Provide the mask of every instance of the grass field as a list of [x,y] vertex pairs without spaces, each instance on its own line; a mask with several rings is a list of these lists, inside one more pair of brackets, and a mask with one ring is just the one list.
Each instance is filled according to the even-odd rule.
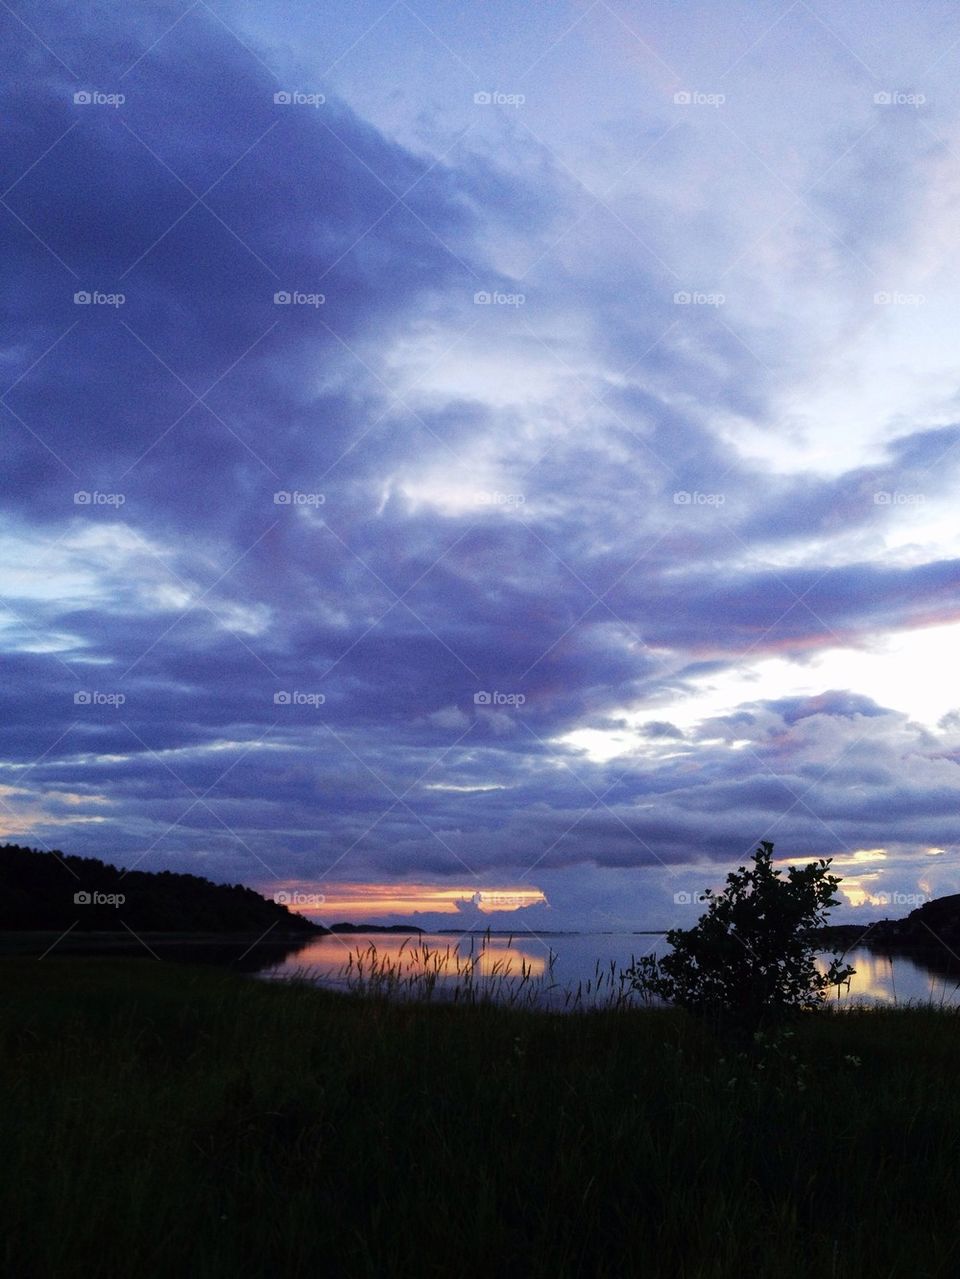
[[955,1210],[960,1198],[960,1015],[947,1010],[870,1011],[807,1016],[791,1041],[747,1061],[676,1012],[626,1009],[563,1016],[487,1006],[455,1007],[340,996],[303,986],[263,983],[219,970],[148,960],[52,958],[0,960],[0,1106],[2,1272],[18,1276],[394,1276],[525,1276],[866,1278],[952,1276],[960,1272]]

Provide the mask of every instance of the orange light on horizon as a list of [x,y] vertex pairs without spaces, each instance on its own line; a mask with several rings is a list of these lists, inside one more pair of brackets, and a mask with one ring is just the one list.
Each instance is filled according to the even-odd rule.
[[483,914],[511,912],[533,905],[549,905],[541,889],[528,887],[494,886],[478,889],[464,886],[444,887],[432,884],[332,883],[288,880],[263,892],[297,913],[367,919],[388,915],[409,915],[426,912],[455,915],[477,911]]

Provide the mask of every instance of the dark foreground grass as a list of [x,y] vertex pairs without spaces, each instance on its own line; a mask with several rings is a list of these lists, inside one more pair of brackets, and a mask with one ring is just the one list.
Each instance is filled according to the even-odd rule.
[[245,979],[225,972],[142,960],[1,960],[0,1272],[20,1276],[191,1276],[459,1276],[762,1277],[805,1279],[958,1275],[960,1017],[948,1011],[903,1010],[809,1017],[791,1042],[796,1061],[776,1051],[749,1065],[673,1012],[616,1010],[567,1016],[483,1007],[400,1005]]

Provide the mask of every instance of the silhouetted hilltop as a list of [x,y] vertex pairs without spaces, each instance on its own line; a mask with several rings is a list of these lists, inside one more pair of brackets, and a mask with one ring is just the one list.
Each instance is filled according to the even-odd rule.
[[960,894],[954,894],[926,902],[909,913],[904,919],[883,921],[877,925],[870,939],[877,944],[897,948],[907,948],[921,950],[930,948],[956,950],[960,947]]
[[191,933],[260,933],[272,928],[273,937],[294,934],[305,936],[328,931],[243,885],[219,885],[196,875],[169,872],[128,871],[92,858],[83,858],[8,844],[0,847],[0,930],[141,931]]
[[815,931],[814,937],[818,944],[844,949],[857,945],[884,952],[910,954],[923,958],[925,962],[936,959],[953,967],[960,965],[960,893],[926,901],[903,918],[879,920],[869,924],[847,924],[828,926]]

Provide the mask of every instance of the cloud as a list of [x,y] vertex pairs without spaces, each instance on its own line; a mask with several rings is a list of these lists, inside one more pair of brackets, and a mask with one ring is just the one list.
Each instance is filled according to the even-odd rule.
[[[919,233],[908,212],[873,209],[902,157],[932,183],[940,171],[904,122],[874,142],[828,177],[823,169],[862,133],[856,111],[841,131],[809,105],[811,138],[790,181],[823,176],[813,203],[767,242],[772,212],[737,137],[776,157],[762,121],[737,107],[725,141],[702,115],[678,124],[662,91],[644,104],[642,158],[622,150],[636,130],[612,118],[593,163],[623,181],[598,200],[570,169],[568,145],[532,116],[439,144],[460,107],[418,131],[365,116],[361,81],[317,86],[324,103],[274,102],[286,84],[267,69],[292,56],[196,8],[167,36],[167,11],[110,6],[89,16],[46,2],[33,16],[48,49],[15,29],[2,96],[8,132],[8,273],[0,294],[8,503],[0,536],[4,818],[12,834],[109,857],[261,883],[290,877],[451,882],[548,876],[553,920],[662,918],[685,867],[727,865],[769,832],[804,856],[888,846],[883,873],[907,876],[926,846],[949,846],[958,750],[953,719],[918,723],[899,702],[815,674],[824,654],[874,652],[883,641],[956,623],[960,548],[948,527],[960,436],[949,391],[901,410],[838,412],[834,346],[849,333],[859,377],[884,364],[873,294],[851,280],[851,252],[875,263],[895,247],[907,263]],[[852,452],[809,463],[820,432],[848,440]],[[126,95],[121,107],[72,100],[85,83]],[[675,302],[675,294],[716,294],[725,275],[722,303]],[[774,693],[766,685],[763,662],[780,663]],[[836,411],[811,427],[812,402]]]

